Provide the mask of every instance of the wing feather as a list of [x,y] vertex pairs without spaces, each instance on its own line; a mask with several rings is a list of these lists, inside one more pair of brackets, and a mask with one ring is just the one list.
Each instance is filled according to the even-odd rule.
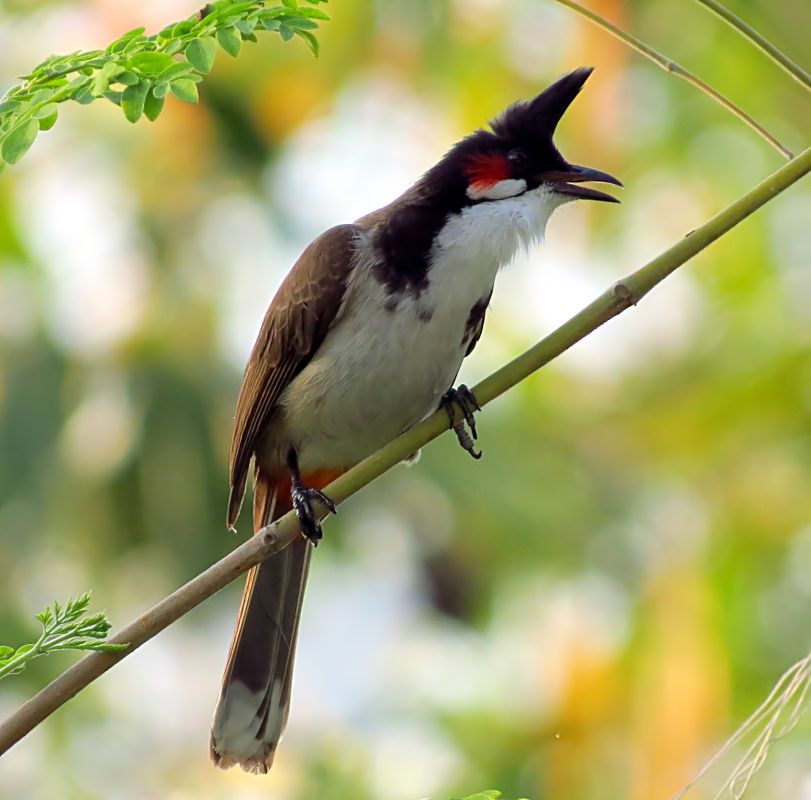
[[323,341],[342,303],[358,239],[365,227],[356,224],[337,226],[325,232],[305,250],[281,285],[266,314],[246,368],[236,410],[229,459],[231,488],[228,509],[227,524],[232,527],[238,515],[244,494],[250,463],[259,437],[272,416],[276,402],[286,386],[304,368]]

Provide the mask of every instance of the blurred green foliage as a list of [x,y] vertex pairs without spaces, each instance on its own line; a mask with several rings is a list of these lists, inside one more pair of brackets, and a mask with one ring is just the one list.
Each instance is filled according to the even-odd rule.
[[[811,194],[806,180],[728,235],[642,303],[487,409],[479,423],[484,459],[474,465],[447,436],[426,450],[417,466],[392,471],[331,519],[308,589],[289,734],[268,779],[215,770],[206,762],[207,730],[238,600],[236,585],[204,605],[112,672],[4,757],[3,791],[32,798],[275,797],[299,800],[446,797],[480,785],[498,785],[507,796],[577,800],[668,798],[765,695],[781,672],[808,650],[811,591],[811,247],[808,234]],[[546,246],[501,275],[482,341],[462,377],[470,382],[509,358],[616,279],[693,228],[779,164],[779,157],[705,97],[640,60],[603,34],[545,0],[343,0],[320,35],[322,56],[271,40],[215,65],[196,106],[169,103],[155,126],[126,126],[112,106],[66,107],[58,124],[0,182],[0,623],[4,641],[23,641],[31,609],[89,587],[115,620],[127,620],[228,551],[236,541],[224,530],[225,458],[240,372],[266,303],[299,251],[320,229],[392,198],[460,136],[573,66],[599,67],[557,134],[564,154],[619,175],[628,187],[616,213],[581,207],[552,219]],[[592,5],[723,90],[797,150],[807,142],[811,105],[798,87],[713,17],[677,0],[603,0]],[[74,2],[5,5],[0,24],[0,75],[14,76],[51,52],[92,47],[140,24],[153,31],[196,10],[196,3]],[[750,797],[799,796],[807,782],[811,731],[807,722],[776,748]],[[738,12],[797,59],[806,51],[807,3],[787,0],[777,6],[743,2]],[[0,710],[9,711],[71,662],[57,653],[1,687]]]

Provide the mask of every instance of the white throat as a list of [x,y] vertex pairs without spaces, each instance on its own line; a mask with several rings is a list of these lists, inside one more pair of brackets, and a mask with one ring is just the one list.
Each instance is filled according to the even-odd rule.
[[479,203],[451,216],[436,238],[432,253],[433,270],[449,257],[458,266],[457,279],[467,281],[475,280],[471,272],[481,270],[492,274],[491,285],[499,268],[509,263],[521,248],[527,249],[543,240],[547,223],[554,210],[571,199],[542,185],[541,187],[502,199]]

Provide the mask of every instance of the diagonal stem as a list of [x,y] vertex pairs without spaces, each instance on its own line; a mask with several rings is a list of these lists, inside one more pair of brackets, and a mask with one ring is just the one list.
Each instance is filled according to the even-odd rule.
[[665,70],[687,81],[709,96],[741,120],[788,159],[793,158],[793,153],[746,112],[696,75],[657,51],[639,39],[573,0],[553,0],[580,14]]
[[[811,151],[809,147],[740,198],[657,257],[610,288],[589,305],[536,345],[477,385],[473,390],[479,404],[483,406],[516,385],[609,320],[640,300],[667,276],[751,214],[811,171]],[[130,645],[120,652],[95,652],[86,656],[63,673],[0,724],[0,754],[5,752],[77,693],[143,644],[256,564],[287,546],[301,534],[295,512],[290,512],[278,521],[265,528],[113,636],[109,642]],[[441,409],[370,456],[324,489],[335,502],[342,502],[448,429],[447,413]]]
[[777,48],[774,44],[716,0],[697,0],[743,36],[748,39],[757,47],[776,63],[788,74],[807,89],[811,90],[811,75]]

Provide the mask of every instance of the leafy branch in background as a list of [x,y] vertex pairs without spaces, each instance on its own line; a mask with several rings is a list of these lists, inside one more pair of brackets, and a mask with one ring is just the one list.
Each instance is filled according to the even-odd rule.
[[36,615],[42,627],[42,631],[36,642],[15,648],[8,646],[0,646],[0,679],[21,672],[34,658],[63,650],[114,652],[126,649],[129,645],[112,643],[105,641],[112,624],[102,612],[86,616],[91,599],[91,593],[87,592],[77,598],[68,600],[64,607],[57,602]]
[[128,121],[135,123],[144,115],[153,122],[161,112],[168,93],[190,104],[198,101],[197,85],[213,67],[218,46],[236,58],[244,41],[257,42],[257,31],[276,31],[285,42],[298,35],[318,55],[318,42],[313,32],[329,16],[317,6],[328,0],[283,0],[281,6],[265,7],[263,0],[218,0],[188,19],[169,25],[155,35],[146,36],[143,27],[125,33],[105,49],[51,56],[22,78],[23,83],[10,89],[0,103],[0,168],[18,162],[31,146],[39,133],[53,128],[58,116],[58,104],[70,100],[86,105],[102,97],[121,107]]

